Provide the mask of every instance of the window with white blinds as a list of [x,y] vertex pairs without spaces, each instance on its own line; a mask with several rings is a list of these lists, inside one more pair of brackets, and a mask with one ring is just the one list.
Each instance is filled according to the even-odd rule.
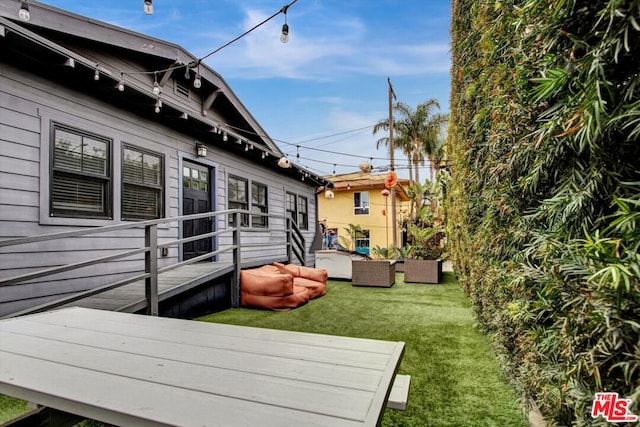
[[50,193],[50,207],[52,216],[73,217],[106,218],[111,217],[111,167],[110,163],[111,153],[111,140],[85,132],[60,125],[53,124],[53,152]]
[[122,220],[143,220],[160,218],[164,216],[163,202],[164,198],[163,167],[163,156],[158,154],[129,145],[123,145],[122,154]]

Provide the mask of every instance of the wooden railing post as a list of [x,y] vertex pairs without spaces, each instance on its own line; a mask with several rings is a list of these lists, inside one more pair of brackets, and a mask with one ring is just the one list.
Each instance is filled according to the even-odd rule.
[[150,275],[145,280],[145,296],[147,304],[147,314],[154,316],[158,316],[159,312],[158,293],[158,229],[156,224],[145,226],[145,246],[149,249],[145,254],[145,273]]
[[234,267],[231,288],[231,304],[233,308],[238,308],[240,304],[241,291],[240,286],[241,254],[240,217],[240,212],[236,212],[232,214],[232,226],[234,229],[232,234],[233,256],[233,263]]

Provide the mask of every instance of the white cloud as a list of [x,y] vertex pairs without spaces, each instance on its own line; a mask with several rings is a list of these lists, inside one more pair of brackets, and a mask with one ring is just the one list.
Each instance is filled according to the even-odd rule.
[[[304,16],[288,19],[290,30],[290,42],[286,44],[280,43],[279,36],[283,19],[279,16],[253,32],[233,46],[216,54],[211,63],[214,68],[221,68],[227,77],[246,79],[285,78],[316,81],[331,81],[336,79],[338,73],[343,77],[350,74],[379,75],[416,75],[434,73],[448,73],[450,66],[449,45],[443,42],[418,44],[400,40],[386,40],[376,43],[371,40],[370,30],[360,18],[346,17],[335,20],[325,19],[320,22]],[[247,30],[270,16],[259,9],[245,10],[243,29]]]

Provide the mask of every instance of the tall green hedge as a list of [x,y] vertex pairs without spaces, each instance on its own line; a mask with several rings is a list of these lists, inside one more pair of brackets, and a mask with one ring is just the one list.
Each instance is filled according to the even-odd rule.
[[447,145],[452,177],[448,197],[447,227],[451,254],[459,276],[474,305],[480,324],[493,339],[508,374],[526,397],[535,399],[547,419],[558,425],[593,425],[605,421],[592,419],[590,411],[595,392],[614,391],[634,402],[632,412],[640,413],[640,144],[640,1],[620,0],[615,1],[541,0],[518,1],[454,0],[452,18],[452,83],[450,124]]

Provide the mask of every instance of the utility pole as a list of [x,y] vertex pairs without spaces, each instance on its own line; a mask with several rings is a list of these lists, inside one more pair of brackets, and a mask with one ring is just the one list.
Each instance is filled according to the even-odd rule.
[[[390,77],[388,77],[388,83],[389,123],[389,138],[390,160],[390,167],[391,171],[395,171],[394,158],[394,150],[395,152],[393,136],[394,123],[393,116],[393,100],[397,99],[391,82]],[[393,231],[392,230],[393,238],[393,247],[396,248],[398,247],[396,211],[396,195],[395,186],[390,189],[391,193],[391,219]]]

